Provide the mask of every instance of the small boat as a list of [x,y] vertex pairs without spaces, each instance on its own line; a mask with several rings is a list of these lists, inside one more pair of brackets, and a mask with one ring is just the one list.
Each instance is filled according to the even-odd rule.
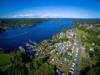
[[37,45],[37,43],[32,41],[33,40],[29,40],[29,44],[30,43],[34,45]]

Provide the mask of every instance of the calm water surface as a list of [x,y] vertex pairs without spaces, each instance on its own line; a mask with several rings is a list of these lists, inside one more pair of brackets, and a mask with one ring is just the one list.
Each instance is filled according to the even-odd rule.
[[54,21],[50,21],[39,24],[35,26],[34,25],[31,27],[23,28],[19,28],[8,30],[2,33],[0,33],[0,48],[5,48],[3,49],[10,50],[17,49],[19,45],[20,46],[24,46],[26,42],[27,43],[30,39],[31,40],[38,43],[46,39],[49,39],[54,35],[64,29],[67,28],[74,26],[75,25],[71,22],[69,22],[60,20],[55,22]]

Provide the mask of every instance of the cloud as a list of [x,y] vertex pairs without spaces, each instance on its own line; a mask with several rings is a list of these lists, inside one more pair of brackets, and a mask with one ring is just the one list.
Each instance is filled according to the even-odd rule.
[[32,17],[34,15],[32,13],[29,13],[25,14],[16,14],[11,17],[16,17],[14,18],[19,17]]
[[30,9],[16,12],[8,16],[8,17],[15,18],[100,18],[99,13],[94,13],[96,12],[91,11],[84,9],[86,10],[83,9],[70,7],[66,8],[61,7],[57,7],[53,8],[53,7],[46,8],[47,7],[39,9],[38,8],[36,9]]

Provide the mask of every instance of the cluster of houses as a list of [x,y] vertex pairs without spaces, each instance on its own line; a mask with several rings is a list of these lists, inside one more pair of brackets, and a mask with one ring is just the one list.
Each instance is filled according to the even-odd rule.
[[[70,60],[67,56],[68,54],[69,58],[71,55],[73,58],[73,53],[75,52],[77,41],[75,41],[76,33],[72,30],[68,30],[65,32],[58,33],[60,34],[56,36],[59,36],[59,39],[68,38],[74,38],[74,42],[73,44],[70,40],[63,42],[58,42],[53,45],[53,50],[51,50],[50,54],[54,54],[56,51],[56,54],[55,57],[52,57],[50,63],[53,63],[57,65],[61,65],[64,66],[62,65],[66,66],[67,69],[68,63],[70,63]],[[63,55],[61,54],[65,54],[63,58],[63,56],[60,56],[61,59],[60,60],[58,56],[58,59],[56,56]],[[76,54],[75,58],[78,54],[78,49]],[[76,60],[76,59],[77,58],[73,59]],[[67,55],[66,54],[67,52]],[[74,64],[75,64],[75,63],[74,62]]]
[[86,24],[79,24],[79,26],[83,28],[96,30],[100,30],[100,24],[90,24],[84,23]]
[[58,37],[59,37],[59,39],[67,38],[71,38],[75,37],[76,34],[73,32],[74,31],[70,29],[65,32],[61,32]]
[[[63,42],[59,42],[54,44],[53,46],[56,52],[57,50],[59,53],[63,53],[67,51],[67,52],[71,52],[72,54],[73,50],[72,52],[73,43],[72,42],[68,40],[69,41]],[[59,36],[59,39],[66,38],[75,38],[75,34],[76,35],[74,31],[70,29],[65,32],[61,32],[58,36]]]
[[[50,43],[46,40],[45,40],[42,42],[41,43],[39,48],[36,47],[36,43],[35,43],[30,40],[28,44],[27,42],[24,47],[20,46],[19,45],[19,50],[29,56],[33,57],[39,55],[39,52],[46,53],[44,55],[46,56],[44,57],[48,59],[49,58],[50,63],[54,64],[53,63],[56,65],[62,65],[66,67],[67,69],[66,65],[67,66],[70,61],[70,60],[68,57],[67,59],[66,52],[68,56],[72,56],[74,52],[74,47],[75,49],[74,45],[75,47],[74,42],[73,44],[70,40],[63,42],[57,42],[51,45],[47,44]],[[76,35],[74,31],[70,29],[65,32],[58,33],[60,34],[56,36],[60,37],[59,38],[59,39],[68,38],[75,38],[75,34]],[[44,48],[48,47],[49,46],[53,49],[49,50],[49,48],[47,53],[45,52],[43,51],[45,51]],[[50,59],[49,56],[46,55],[49,54],[51,55]],[[59,73],[61,72],[57,70],[57,73]],[[62,54],[66,54],[63,56],[61,56]],[[64,73],[60,74],[63,75],[64,75]],[[42,47],[43,45],[43,49]],[[55,53],[57,54],[54,54]],[[60,55],[60,58],[59,56]]]
[[58,51],[59,53],[63,53],[67,51],[71,52],[73,51],[69,48],[73,45],[72,44],[69,40],[68,42],[59,43],[55,43],[54,46],[55,51]]

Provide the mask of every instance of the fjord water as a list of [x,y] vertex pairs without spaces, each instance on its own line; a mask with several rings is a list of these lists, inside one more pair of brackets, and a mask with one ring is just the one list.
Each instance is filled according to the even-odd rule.
[[37,43],[38,43],[46,39],[51,39],[52,36],[64,29],[67,28],[74,26],[74,23],[70,22],[66,20],[65,21],[59,20],[57,21],[47,21],[37,25],[33,25],[32,27],[19,28],[7,30],[5,32],[1,33],[0,34],[0,48],[2,48],[6,50],[13,50],[18,48],[18,46],[24,46],[25,44],[26,43],[30,41],[28,40],[31,40]]

